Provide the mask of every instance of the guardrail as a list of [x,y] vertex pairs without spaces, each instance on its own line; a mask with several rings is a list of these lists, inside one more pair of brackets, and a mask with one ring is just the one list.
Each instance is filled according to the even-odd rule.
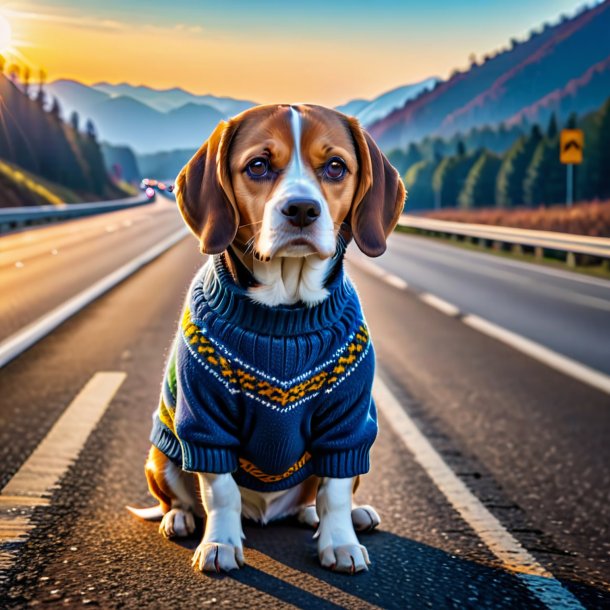
[[518,252],[522,252],[524,246],[533,248],[536,257],[542,258],[545,251],[565,252],[566,256],[566,261],[569,266],[576,266],[576,255],[583,255],[606,260],[610,259],[610,238],[593,237],[580,235],[556,232],[524,229],[490,225],[453,222],[406,215],[402,215],[399,221],[399,226],[418,230],[423,232],[457,238],[458,236],[474,242],[500,249],[507,243]]
[[70,219],[103,213],[111,212],[147,204],[154,201],[154,195],[151,199],[143,193],[132,197],[109,201],[74,204],[49,205],[6,208],[0,208],[0,233],[27,226],[41,224],[53,221]]

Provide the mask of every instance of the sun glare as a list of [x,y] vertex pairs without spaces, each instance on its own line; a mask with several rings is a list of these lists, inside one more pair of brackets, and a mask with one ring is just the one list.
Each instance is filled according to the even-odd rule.
[[4,16],[0,15],[0,52],[4,52],[9,49],[12,41],[12,30],[9,22]]

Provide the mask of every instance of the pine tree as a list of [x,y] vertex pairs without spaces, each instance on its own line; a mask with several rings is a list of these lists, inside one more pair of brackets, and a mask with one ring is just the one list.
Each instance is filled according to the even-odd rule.
[[599,179],[597,191],[597,196],[601,198],[606,198],[610,197],[610,100],[609,98],[599,111],[597,119],[598,128],[597,149],[593,152],[597,167],[597,172]]
[[523,188],[526,174],[536,148],[542,137],[539,126],[535,125],[528,136],[521,136],[505,154],[498,174],[496,186],[496,205],[500,207],[509,207],[521,205],[525,203]]
[[498,156],[488,151],[484,151],[480,155],[468,173],[464,186],[458,198],[459,207],[467,209],[479,207],[493,207],[495,196],[497,175],[501,165],[501,161]]
[[77,132],[79,131],[79,123],[80,121],[78,112],[74,111],[71,114],[70,119],[70,123],[73,129]]
[[465,147],[460,147],[464,153],[444,158],[439,164],[433,175],[432,185],[435,195],[436,207],[455,207],[457,204],[457,199],[462,188],[467,175],[477,158],[476,154],[465,155]]
[[439,161],[434,160],[422,160],[410,167],[404,178],[405,185],[408,192],[408,197],[406,207],[407,211],[415,210],[430,209],[434,208],[434,193],[432,189],[432,178]]

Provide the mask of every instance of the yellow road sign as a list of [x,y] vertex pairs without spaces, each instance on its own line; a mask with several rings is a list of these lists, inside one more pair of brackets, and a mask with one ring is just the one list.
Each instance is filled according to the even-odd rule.
[[584,136],[582,130],[576,129],[564,129],[561,131],[560,144],[560,162],[563,164],[578,164],[582,163],[583,158]]

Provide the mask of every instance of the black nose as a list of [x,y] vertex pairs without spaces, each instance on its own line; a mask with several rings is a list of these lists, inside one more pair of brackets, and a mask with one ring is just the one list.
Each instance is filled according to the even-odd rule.
[[288,201],[281,210],[282,214],[286,217],[292,225],[303,228],[311,224],[320,216],[321,210],[320,204],[316,201],[311,199],[294,199]]

